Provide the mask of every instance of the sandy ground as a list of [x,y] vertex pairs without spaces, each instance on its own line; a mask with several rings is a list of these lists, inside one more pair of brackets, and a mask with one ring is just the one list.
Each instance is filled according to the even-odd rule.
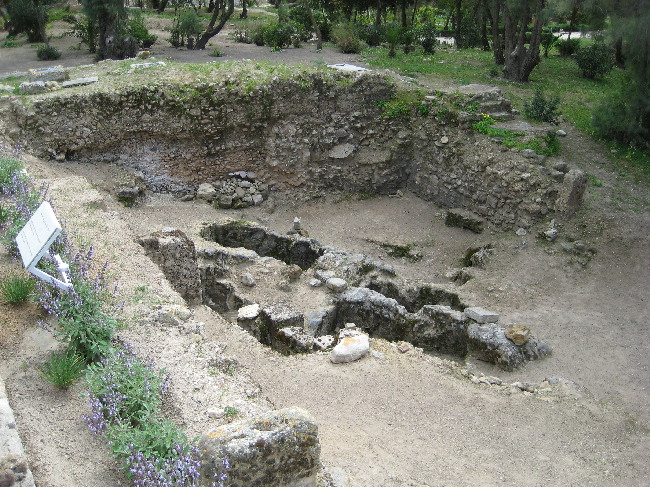
[[[295,215],[301,217],[309,234],[326,244],[379,257],[394,265],[402,277],[447,284],[446,273],[456,267],[466,248],[477,243],[493,243],[496,251],[485,269],[476,271],[476,277],[457,289],[465,301],[499,311],[503,322],[525,323],[555,350],[553,356],[508,374],[471,358],[455,366],[434,356],[414,351],[402,355],[386,342],[374,341],[372,347],[385,354],[383,359],[368,358],[345,366],[333,366],[324,355],[283,357],[242,336],[241,330],[205,307],[195,308],[196,317],[205,323],[206,339],[223,344],[242,366],[241,375],[260,384],[262,398],[277,407],[298,406],[306,408],[318,423],[324,464],[348,487],[457,486],[650,486],[650,363],[649,344],[650,221],[647,190],[618,179],[601,147],[571,132],[565,141],[563,157],[604,181],[602,187],[589,187],[583,209],[570,220],[559,220],[561,237],[584,240],[598,252],[584,269],[556,244],[542,244],[534,237],[547,221],[524,237],[492,228],[480,236],[444,226],[444,211],[407,193],[404,198],[330,199],[229,212],[195,202],[183,203],[155,194],[142,206],[130,209],[119,206],[105,190],[117,168],[27,161],[31,174],[50,182],[58,213],[75,233],[97,245],[100,256],[109,259],[126,297],[132,319],[147,311],[145,304],[133,298],[146,285],[152,303],[178,303],[179,299],[133,239],[171,225],[195,237],[201,222],[232,215],[260,222],[274,230],[287,232]],[[0,366],[39,487],[109,487],[123,482],[101,441],[88,432],[79,417],[87,412],[80,385],[61,393],[41,379],[35,367],[56,343],[36,325],[38,311],[32,307],[11,308],[3,304]],[[500,377],[505,382],[539,382],[546,377],[563,376],[581,387],[545,395],[515,392],[512,388],[473,383],[458,373],[463,369]],[[418,264],[392,258],[370,241],[411,244],[425,257]],[[149,342],[164,338],[165,331],[150,329],[140,335],[143,350]],[[0,56],[0,72],[26,69],[28,61],[6,64]],[[2,275],[17,265],[1,254]],[[177,397],[179,410],[193,407]],[[140,328],[135,324],[129,329],[134,335]]]

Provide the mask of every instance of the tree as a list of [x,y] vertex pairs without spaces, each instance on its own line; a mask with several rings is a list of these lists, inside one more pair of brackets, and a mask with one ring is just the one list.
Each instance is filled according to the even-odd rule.
[[207,42],[221,31],[232,15],[234,11],[234,0],[216,0],[209,25],[203,33],[195,45],[195,49],[205,49]]
[[[504,21],[504,63],[503,74],[506,79],[519,82],[527,82],[532,71],[540,62],[540,46],[543,21],[544,0],[522,0],[518,1],[510,0],[494,0],[496,4],[500,5]],[[532,23],[533,28],[530,34],[530,40],[526,40],[527,26]],[[494,50],[495,61],[498,61],[498,52]]]
[[7,5],[7,11],[11,21],[10,27],[11,27],[10,33],[14,35],[22,33],[26,34],[29,42],[42,42],[49,46],[49,40],[46,35],[46,25],[48,17],[47,8],[53,0],[11,0]]
[[135,56],[138,46],[136,41],[130,34],[127,19],[127,9],[126,11],[124,0],[81,0],[84,12],[88,18],[98,26],[99,35],[98,35],[97,58],[101,60],[104,59],[122,59]]

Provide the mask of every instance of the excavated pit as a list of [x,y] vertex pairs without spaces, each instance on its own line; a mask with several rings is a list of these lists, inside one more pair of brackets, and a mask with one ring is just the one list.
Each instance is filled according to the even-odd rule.
[[[506,336],[504,327],[498,323],[498,315],[464,304],[456,293],[436,285],[406,283],[385,263],[361,254],[351,254],[336,248],[321,245],[318,241],[294,235],[281,235],[253,223],[227,219],[221,222],[203,225],[197,250],[194,242],[176,230],[170,229],[139,240],[150,256],[159,264],[175,287],[188,293],[187,272],[181,276],[174,270],[193,268],[202,302],[236,322],[263,343],[284,354],[326,350],[335,344],[338,333],[348,323],[354,323],[370,336],[394,341],[406,341],[430,351],[442,352],[464,358],[469,354],[508,370],[551,353],[548,346],[531,335],[525,343],[517,345]],[[345,281],[345,286],[338,288],[329,284],[334,279]]]

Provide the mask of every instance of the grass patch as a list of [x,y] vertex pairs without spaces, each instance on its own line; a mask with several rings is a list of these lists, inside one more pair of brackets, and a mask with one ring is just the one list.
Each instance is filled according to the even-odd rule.
[[497,122],[489,116],[484,114],[482,120],[472,125],[472,128],[485,135],[499,139],[500,143],[508,147],[514,147],[521,150],[530,149],[541,155],[552,156],[558,155],[561,151],[561,147],[557,136],[551,131],[543,138],[536,138],[524,139],[526,133],[499,128],[492,126]]
[[67,350],[56,352],[52,352],[48,361],[44,363],[41,367],[37,369],[43,376],[46,381],[60,388],[66,389],[76,380],[80,377],[86,366],[85,362],[81,356],[77,355],[66,349]]
[[4,301],[13,304],[18,304],[26,302],[33,296],[35,288],[35,281],[31,278],[27,276],[11,275],[0,284],[0,295]]

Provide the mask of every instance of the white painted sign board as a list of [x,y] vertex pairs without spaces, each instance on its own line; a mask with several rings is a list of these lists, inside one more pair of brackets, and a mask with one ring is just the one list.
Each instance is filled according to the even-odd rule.
[[[51,256],[48,252],[49,248],[61,232],[62,228],[48,202],[43,202],[32,216],[25,226],[17,235],[16,242],[26,270],[41,279],[52,283],[62,289],[67,290],[72,289],[72,285],[69,281],[67,274],[69,266],[63,262],[58,255]],[[36,267],[39,261],[46,256],[55,259],[61,280],[51,276]]]

